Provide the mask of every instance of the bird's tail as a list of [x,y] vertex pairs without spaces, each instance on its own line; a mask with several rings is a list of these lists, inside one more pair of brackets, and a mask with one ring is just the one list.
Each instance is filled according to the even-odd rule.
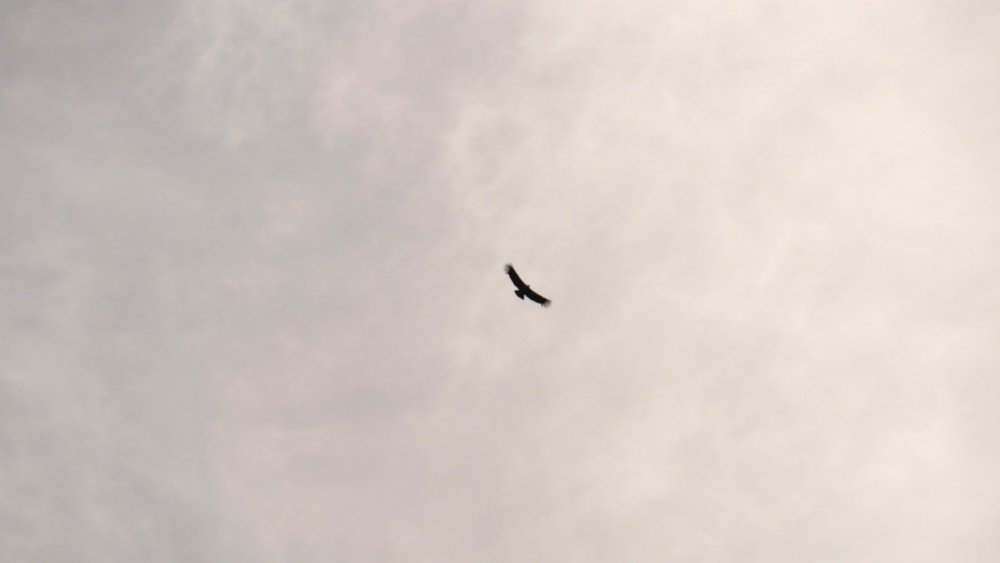
[[524,295],[523,291],[519,290],[515,290],[515,294],[518,298],[523,300],[524,299]]

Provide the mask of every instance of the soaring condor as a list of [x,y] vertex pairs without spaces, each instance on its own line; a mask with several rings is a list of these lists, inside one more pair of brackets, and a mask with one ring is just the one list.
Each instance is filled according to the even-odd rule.
[[517,289],[514,292],[517,297],[523,300],[525,296],[544,307],[548,307],[551,303],[550,300],[540,295],[530,288],[519,276],[511,264],[507,264],[505,268],[506,272]]

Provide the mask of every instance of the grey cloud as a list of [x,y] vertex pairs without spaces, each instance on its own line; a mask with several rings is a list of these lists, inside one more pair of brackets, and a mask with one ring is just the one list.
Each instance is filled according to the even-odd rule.
[[[0,557],[13,561],[394,561],[772,561],[990,561],[995,557],[996,485],[997,332],[995,146],[997,72],[990,56],[996,19],[985,4],[937,2],[835,5],[762,1],[734,7],[713,3],[479,3],[178,1],[151,7],[122,3],[4,4],[0,104],[0,449]],[[510,260],[555,304],[545,312],[517,301],[501,267]]]

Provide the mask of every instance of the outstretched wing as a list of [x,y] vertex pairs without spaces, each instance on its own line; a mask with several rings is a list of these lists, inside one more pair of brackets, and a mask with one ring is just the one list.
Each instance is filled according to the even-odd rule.
[[[511,264],[507,264],[505,268],[506,272],[514,284],[518,289],[523,291],[527,289],[527,286],[519,276]],[[525,294],[528,295],[530,291],[526,291]]]
[[530,288],[526,288],[523,292],[524,292],[525,296],[544,307],[548,307],[552,301],[542,296]]

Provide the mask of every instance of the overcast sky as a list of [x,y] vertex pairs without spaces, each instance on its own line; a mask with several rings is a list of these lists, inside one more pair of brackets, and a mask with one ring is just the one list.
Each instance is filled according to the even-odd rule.
[[[0,1],[0,560],[15,562],[810,562],[995,562],[1000,555],[1000,72],[1000,7],[986,0],[531,0],[284,0]],[[509,261],[553,306],[518,301],[502,268]]]

